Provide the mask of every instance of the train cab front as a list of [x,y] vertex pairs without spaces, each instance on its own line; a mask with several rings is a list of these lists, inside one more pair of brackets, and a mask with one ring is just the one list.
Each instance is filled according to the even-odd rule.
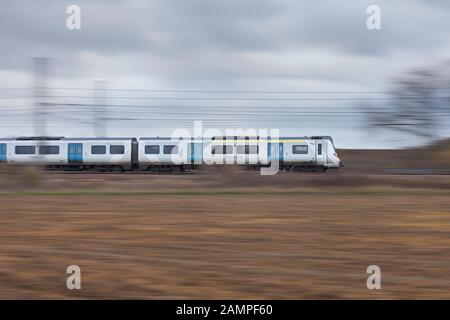
[[338,165],[335,166],[338,168],[344,167],[344,163],[339,157],[336,151],[334,151],[333,154],[334,159],[333,160],[334,163]]
[[330,151],[328,154],[328,167],[331,168],[336,168],[336,169],[344,166],[344,162],[340,159],[335,148],[333,144],[330,143],[329,148],[330,146]]

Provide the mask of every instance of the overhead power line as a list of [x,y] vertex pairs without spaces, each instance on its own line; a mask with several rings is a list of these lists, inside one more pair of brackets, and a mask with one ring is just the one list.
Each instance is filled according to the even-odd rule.
[[[362,91],[354,90],[345,91],[329,90],[289,90],[286,91],[282,90],[278,91],[274,90],[190,90],[168,89],[135,89],[113,88],[100,89],[101,90],[116,92],[150,92],[173,93],[210,93],[227,94],[231,93],[242,94],[388,94],[392,92],[388,91],[372,91],[366,90]],[[44,89],[51,90],[84,91],[93,91],[97,89],[93,88],[69,87],[47,87]],[[16,88],[0,88],[0,91],[17,90],[30,90],[35,89],[28,87]],[[426,88],[425,91],[447,91],[447,88]]]
[[[152,97],[120,96],[111,96],[107,99],[130,100],[185,100],[194,101],[192,100],[205,101],[385,101],[402,99],[407,100],[418,100],[422,101],[435,100],[448,100],[448,97],[425,97],[427,98],[419,97],[402,97],[401,99],[396,97],[370,98],[363,97],[345,98],[243,98],[211,97]],[[46,98],[53,99],[53,98],[70,99],[92,99],[92,96],[70,96],[62,95],[58,96],[52,95],[47,95]],[[33,98],[29,96],[21,97],[22,96],[6,97],[2,96],[0,99],[20,99]]]

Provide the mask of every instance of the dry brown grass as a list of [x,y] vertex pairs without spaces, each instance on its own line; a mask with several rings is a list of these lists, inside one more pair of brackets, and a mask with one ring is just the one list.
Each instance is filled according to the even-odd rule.
[[[420,184],[415,177],[386,187],[380,183],[372,185],[374,177],[365,177],[366,185],[355,185],[357,178],[347,178],[347,185],[326,186],[335,176],[301,175],[271,177],[263,183],[258,176],[239,174],[235,175],[155,176],[75,176],[44,175],[38,189],[22,186],[0,189],[0,298],[145,298],[149,299],[178,298],[273,298],[277,299],[330,298],[450,298],[450,236],[450,202],[447,178],[442,178],[434,189],[407,188],[401,185]],[[65,268],[73,263],[82,267],[82,291],[67,291]],[[378,264],[382,270],[382,291],[374,292],[366,289],[366,266]],[[318,178],[324,180],[311,189],[304,189],[303,182]]]

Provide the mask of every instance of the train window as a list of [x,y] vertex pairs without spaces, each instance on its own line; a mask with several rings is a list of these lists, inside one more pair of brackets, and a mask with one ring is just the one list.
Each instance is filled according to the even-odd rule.
[[124,146],[122,145],[111,145],[110,148],[110,154],[124,154]]
[[240,154],[258,154],[259,148],[259,146],[255,145],[241,145],[237,146],[237,153]]
[[246,146],[247,147],[249,146],[242,145],[238,145],[236,148],[236,153],[239,154],[246,154],[248,150],[247,150]]
[[15,149],[15,154],[35,154],[35,146],[16,146]]
[[212,147],[212,154],[233,154],[233,146],[231,145],[217,145]]
[[246,146],[246,153],[249,154],[258,154],[259,150],[259,146],[255,145],[248,145],[250,146]]
[[318,144],[318,155],[322,155],[322,144]]
[[106,154],[106,146],[102,145],[95,145],[91,146],[91,154]]
[[293,145],[292,149],[292,153],[295,154],[308,154],[308,146],[306,145]]
[[163,153],[166,154],[178,154],[178,146],[176,145],[165,145],[163,148]]
[[39,154],[44,155],[52,155],[59,154],[59,146],[40,146],[39,149]]
[[160,152],[160,146],[158,145],[146,145],[145,148],[145,154],[159,154]]

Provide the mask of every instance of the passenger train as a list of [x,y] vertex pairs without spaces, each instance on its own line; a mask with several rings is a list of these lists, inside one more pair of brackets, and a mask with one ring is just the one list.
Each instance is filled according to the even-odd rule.
[[276,162],[280,169],[288,171],[313,171],[324,172],[330,169],[336,169],[343,165],[342,161],[338,158],[332,137],[326,136],[302,137],[262,138],[258,137],[232,137],[170,138],[172,137],[82,138],[48,137],[24,137],[4,139],[0,138],[0,162],[14,165],[31,164],[44,165],[47,169],[60,170],[91,170],[104,172],[117,171],[144,171],[164,172],[193,170],[200,165],[241,165],[251,168],[269,167]]

